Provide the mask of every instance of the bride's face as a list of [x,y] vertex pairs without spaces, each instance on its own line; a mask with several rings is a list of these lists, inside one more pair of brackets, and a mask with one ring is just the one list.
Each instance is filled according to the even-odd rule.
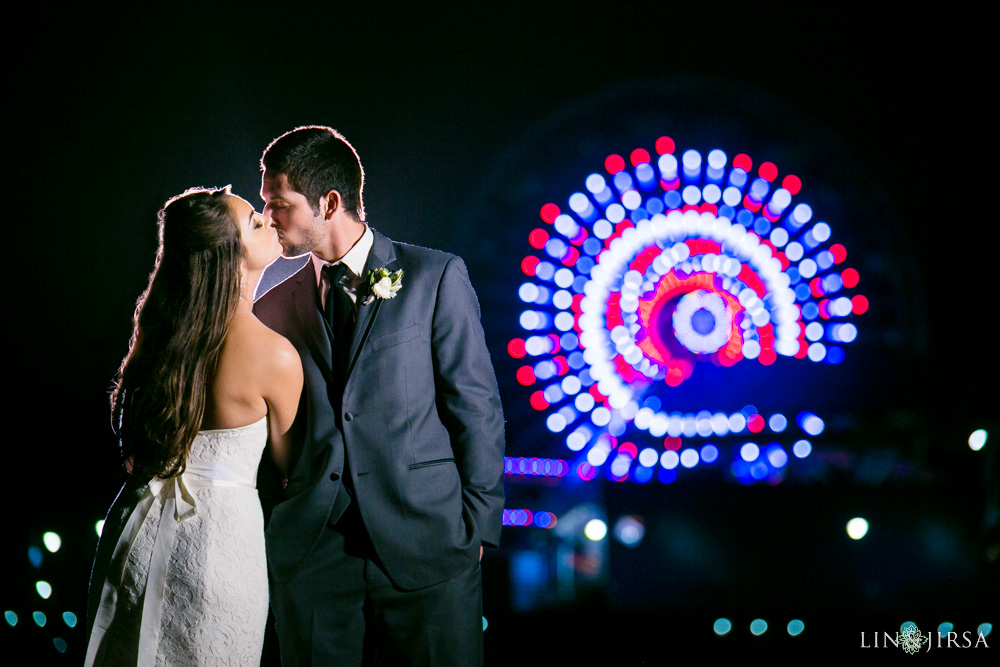
[[265,219],[261,214],[256,212],[250,204],[238,196],[229,195],[229,203],[235,214],[238,222],[243,244],[246,250],[246,269],[252,271],[260,271],[280,256],[282,251],[275,229],[266,223]]

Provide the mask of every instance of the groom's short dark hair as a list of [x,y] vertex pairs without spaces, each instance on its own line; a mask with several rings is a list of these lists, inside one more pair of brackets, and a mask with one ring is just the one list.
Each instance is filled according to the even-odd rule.
[[313,125],[295,128],[272,141],[265,150],[261,159],[261,168],[276,173],[285,175],[291,187],[305,196],[314,209],[318,209],[319,199],[334,189],[340,194],[345,211],[357,221],[363,221],[365,217],[362,195],[364,183],[364,172],[355,149],[340,133],[330,127]]

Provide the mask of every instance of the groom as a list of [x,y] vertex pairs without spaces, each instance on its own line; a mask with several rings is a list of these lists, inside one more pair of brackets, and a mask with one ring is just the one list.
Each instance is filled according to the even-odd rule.
[[306,384],[298,417],[302,441],[290,465],[284,499],[273,508],[266,533],[274,610],[283,665],[435,664],[472,665],[482,663],[481,578],[479,563],[483,548],[499,544],[503,503],[504,424],[495,378],[479,317],[478,302],[460,257],[391,241],[366,225],[362,197],[364,174],[356,152],[347,140],[330,127],[300,127],[274,140],[263,153],[261,197],[287,257],[310,253],[302,269],[260,297],[255,306],[256,317],[292,342],[301,355]]

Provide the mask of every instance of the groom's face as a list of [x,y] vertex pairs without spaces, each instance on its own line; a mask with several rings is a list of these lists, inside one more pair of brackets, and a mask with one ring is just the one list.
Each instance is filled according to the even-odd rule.
[[278,235],[285,256],[294,256],[317,250],[329,232],[320,212],[311,205],[306,196],[290,187],[285,174],[270,172],[265,169],[263,175],[260,195],[264,202],[264,215],[269,218]]

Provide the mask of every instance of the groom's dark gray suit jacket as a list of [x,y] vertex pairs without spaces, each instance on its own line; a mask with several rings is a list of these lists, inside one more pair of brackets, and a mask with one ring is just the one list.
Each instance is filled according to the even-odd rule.
[[[496,381],[479,318],[479,306],[462,259],[449,254],[390,241],[376,232],[366,269],[403,270],[402,287],[394,298],[368,300],[365,286],[358,295],[358,314],[347,356],[345,377],[337,378],[331,349],[345,343],[332,340],[319,308],[316,276],[312,261],[257,300],[254,313],[265,324],[291,341],[302,357],[305,385],[298,418],[303,431],[300,453],[294,461],[283,497],[272,509],[267,529],[267,551],[272,575],[279,583],[292,578],[330,522],[335,522],[350,502],[356,502],[374,549],[393,583],[405,590],[419,589],[448,579],[468,569],[478,558],[480,545],[498,546],[504,500],[503,479],[504,425]],[[346,452],[355,501],[342,488]]]

